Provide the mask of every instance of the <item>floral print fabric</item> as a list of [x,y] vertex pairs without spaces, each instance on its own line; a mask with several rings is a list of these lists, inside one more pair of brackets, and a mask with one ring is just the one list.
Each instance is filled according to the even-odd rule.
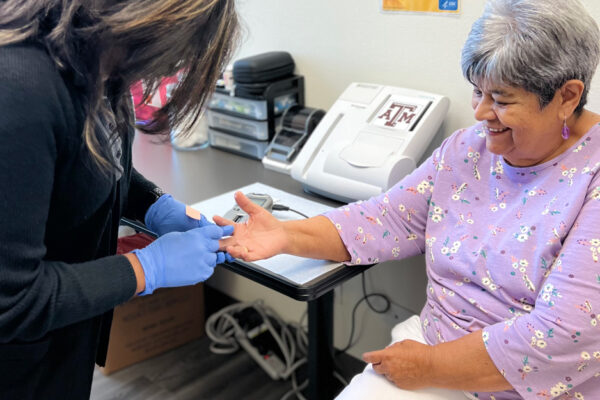
[[600,184],[600,126],[596,125],[575,145],[553,160],[531,167],[516,168],[505,163],[503,157],[487,152],[482,124],[455,132],[416,170],[388,191],[367,201],[353,203],[325,214],[335,225],[352,258],[349,264],[369,264],[424,254],[428,273],[427,301],[421,315],[424,336],[430,344],[454,340],[470,332],[483,329],[483,338],[490,357],[515,390],[495,393],[474,393],[480,399],[600,399]]

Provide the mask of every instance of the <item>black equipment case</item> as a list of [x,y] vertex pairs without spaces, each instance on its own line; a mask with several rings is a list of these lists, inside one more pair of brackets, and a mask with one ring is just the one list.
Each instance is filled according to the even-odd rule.
[[236,85],[241,84],[254,84],[275,81],[292,75],[294,71],[295,65],[294,60],[288,52],[282,51],[272,51],[237,60],[233,65],[233,78]]

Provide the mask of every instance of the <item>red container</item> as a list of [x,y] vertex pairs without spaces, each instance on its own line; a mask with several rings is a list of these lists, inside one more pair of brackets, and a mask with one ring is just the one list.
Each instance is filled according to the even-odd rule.
[[153,113],[164,106],[167,102],[173,89],[174,89],[178,82],[178,77],[176,76],[163,78],[161,83],[156,92],[152,94],[146,101],[142,103],[145,86],[143,81],[139,81],[132,85],[130,89],[133,98],[136,121],[143,124],[148,122],[153,118]]

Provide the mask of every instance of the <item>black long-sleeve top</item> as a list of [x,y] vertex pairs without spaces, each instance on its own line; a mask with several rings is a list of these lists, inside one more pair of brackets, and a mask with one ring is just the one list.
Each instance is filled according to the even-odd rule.
[[[141,220],[153,198],[154,184],[146,180],[131,167],[131,147],[134,131],[122,137],[123,149],[121,160],[124,171],[118,182],[97,172],[82,139],[84,113],[80,98],[80,88],[60,72],[43,48],[30,44],[0,47],[0,398],[24,398],[55,393],[62,398],[81,398],[89,388],[96,347],[100,346],[100,361],[106,344],[99,332],[103,329],[106,334],[110,319],[99,317],[135,295],[136,281],[132,267],[124,256],[115,255],[119,219],[122,215]],[[30,392],[19,392],[18,379],[25,379],[32,388]],[[67,379],[85,380],[83,388],[71,387],[73,383],[61,382]],[[76,369],[84,369],[84,377],[78,377]],[[44,371],[53,368],[59,371]]]

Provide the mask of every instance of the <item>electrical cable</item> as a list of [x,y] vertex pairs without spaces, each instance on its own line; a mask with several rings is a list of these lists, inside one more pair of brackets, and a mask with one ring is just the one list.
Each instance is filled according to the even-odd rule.
[[[363,294],[363,298],[359,299],[353,308],[352,312],[350,336],[347,345],[343,349],[337,350],[337,354],[345,352],[355,345],[357,343],[353,343],[356,321],[355,322],[356,315],[356,311],[361,303],[365,301],[370,309],[376,313],[382,314],[390,310],[392,304],[414,315],[418,315],[419,313],[409,308],[391,301],[384,293],[373,293],[367,294],[365,276],[365,272],[362,272],[361,277],[361,282]],[[382,309],[378,309],[368,300],[373,297],[378,297],[384,300],[385,304]]]
[[[391,306],[391,302],[388,297],[384,294],[380,293],[372,293],[367,296],[365,273],[362,271],[361,276],[363,295],[365,298],[366,302],[370,309],[379,314],[387,312]],[[383,309],[379,310],[372,305],[369,300],[370,297],[379,297],[384,300],[386,304]]]
[[272,206],[272,210],[275,211],[290,211],[295,213],[305,218],[310,218],[307,215],[297,210],[291,208],[287,206],[280,204],[275,204]]
[[299,322],[289,322],[288,325],[295,330],[296,340],[296,344],[298,348],[298,354],[302,354],[306,355],[308,352],[308,337],[304,328],[304,321],[307,316],[306,310],[302,315]]
[[[292,376],[292,389],[287,392],[282,396],[280,400],[286,400],[291,397],[289,396],[296,395],[297,400],[306,400],[306,399],[302,394],[301,392],[308,386],[308,379],[304,380],[299,386],[297,380],[295,373]],[[306,358],[305,357],[304,362],[306,362]]]
[[[236,318],[236,314],[251,308],[261,317],[261,323],[269,332],[275,341],[283,358],[284,370],[279,374],[282,379],[286,379],[292,376],[292,385],[297,388],[292,393],[301,396],[297,390],[302,390],[303,386],[298,384],[294,373],[299,367],[307,362],[306,356],[295,360],[299,353],[306,354],[308,337],[300,325],[296,330],[296,341],[286,323],[270,308],[265,305],[260,300],[254,302],[238,303],[228,306],[209,316],[205,325],[207,336],[213,341],[209,348],[213,353],[220,354],[232,353],[238,350],[240,346],[236,337],[249,334]],[[276,323],[279,328],[275,328]]]
[[[356,311],[361,303],[365,301],[371,310],[372,310],[376,313],[381,314],[387,312],[391,306],[391,302],[388,297],[384,294],[380,293],[373,293],[367,294],[366,289],[365,277],[365,273],[363,271],[361,274],[362,281],[363,297],[359,299],[353,308],[351,315],[351,327],[350,334],[347,345],[343,348],[337,351],[338,354],[345,352],[355,345],[357,343],[353,343],[354,336],[356,324]],[[385,301],[385,305],[382,309],[378,310],[370,303],[369,298],[376,297],[382,298]]]
[[240,304],[233,304],[222,309],[218,312],[213,314],[206,320],[205,327],[205,332],[212,342],[209,348],[214,354],[228,354],[236,352],[240,347],[235,337],[236,331],[243,330],[234,317],[230,313],[239,308]]
[[334,371],[334,377],[335,377],[345,386],[349,385],[348,384],[348,382],[338,371]]
[[[241,312],[250,308],[257,312],[266,328],[270,333],[279,347],[286,369],[280,373],[280,378],[284,379],[291,378],[292,388],[282,396],[280,400],[287,400],[293,396],[300,400],[307,400],[301,393],[308,385],[308,378],[299,383],[296,374],[297,369],[307,363],[308,341],[308,336],[303,326],[307,313],[303,313],[298,323],[284,323],[278,315],[270,308],[266,306],[260,301],[237,303],[227,306],[208,317],[205,326],[206,334],[213,342],[209,347],[210,351],[217,354],[227,354],[235,352],[241,347],[237,341],[236,336],[249,334],[236,317]],[[334,371],[332,375],[345,386],[347,382],[338,371]],[[293,335],[290,328],[296,331]],[[279,330],[274,326],[279,325]]]
[[[292,389],[283,395],[280,400],[287,400],[289,396],[295,394],[298,400],[306,400],[306,398],[302,395],[301,391],[305,389],[308,385],[309,381],[306,378],[299,386],[295,375],[295,373],[292,377]],[[338,371],[333,371],[333,376],[345,386],[348,386],[348,382]],[[306,358],[302,361],[306,362]]]

